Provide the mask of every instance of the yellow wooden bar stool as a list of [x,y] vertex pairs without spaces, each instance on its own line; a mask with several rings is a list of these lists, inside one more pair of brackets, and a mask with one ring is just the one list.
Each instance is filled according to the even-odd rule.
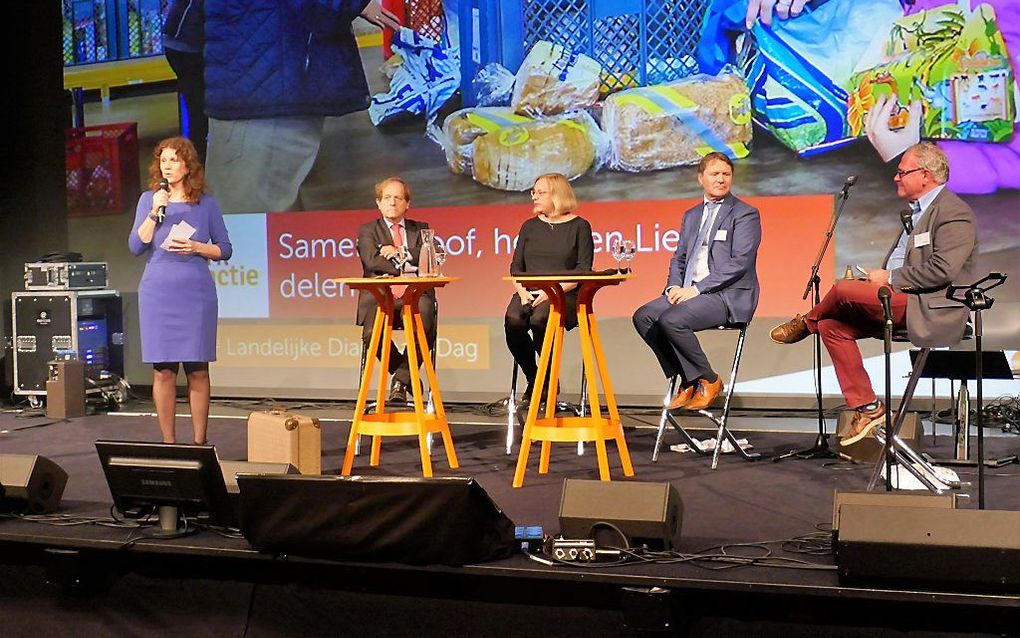
[[[545,290],[551,304],[547,328],[540,356],[533,395],[524,427],[517,465],[513,481],[513,487],[522,487],[532,441],[542,441],[539,468],[540,473],[548,473],[552,442],[573,442],[594,441],[601,480],[610,480],[606,440],[616,441],[624,476],[633,476],[633,470],[592,306],[594,295],[603,287],[617,285],[628,279],[631,275],[578,273],[552,276],[519,276],[505,278],[529,288]],[[556,417],[556,386],[545,388],[546,378],[555,379],[559,378],[565,323],[566,298],[559,284],[578,283],[577,315],[583,361],[587,380],[589,411],[587,416]],[[539,417],[540,396],[546,391],[545,416]],[[605,413],[599,396],[600,390],[605,402]]]
[[[457,469],[459,465],[443,404],[441,393],[418,308],[419,299],[428,290],[445,286],[458,278],[444,277],[412,277],[404,276],[379,278],[338,278],[333,281],[353,289],[367,291],[375,297],[377,306],[368,352],[377,353],[382,342],[388,345],[382,349],[375,411],[364,414],[376,362],[376,356],[367,357],[361,381],[341,474],[347,476],[351,473],[355,456],[356,441],[361,434],[372,436],[370,466],[379,466],[382,436],[418,436],[423,476],[427,478],[433,476],[429,442],[430,433],[441,434],[450,469]],[[389,354],[395,316],[395,302],[392,291],[394,285],[406,286],[401,317],[406,335],[406,348],[410,370],[414,411],[388,411],[385,400]],[[419,349],[433,399],[434,413],[427,411],[418,358]]]

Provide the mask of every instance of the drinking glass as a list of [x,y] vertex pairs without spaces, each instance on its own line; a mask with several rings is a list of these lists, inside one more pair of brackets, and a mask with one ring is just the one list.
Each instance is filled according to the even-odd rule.
[[443,276],[442,269],[443,265],[447,259],[448,254],[446,248],[441,242],[437,242],[435,248],[435,258],[437,267],[436,272],[436,276]]
[[624,241],[620,239],[614,239],[611,245],[611,254],[616,263],[617,274],[622,274],[622,262],[625,258],[623,250],[623,245]]
[[401,246],[396,249],[397,252],[394,254],[393,261],[394,261],[398,272],[398,276],[402,276],[404,273],[404,268],[410,260],[410,253],[406,246]]
[[635,256],[636,252],[636,246],[633,240],[624,240],[622,243],[621,248],[624,258],[627,263],[627,267],[626,271],[629,273],[633,271],[631,263]]

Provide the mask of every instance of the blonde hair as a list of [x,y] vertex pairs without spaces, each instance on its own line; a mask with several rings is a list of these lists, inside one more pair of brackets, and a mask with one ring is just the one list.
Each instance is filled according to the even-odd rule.
[[916,160],[918,167],[929,172],[937,183],[942,184],[948,182],[949,172],[949,165],[947,156],[939,147],[930,142],[922,142],[909,147],[906,152],[912,154]]
[[395,176],[391,176],[377,183],[374,188],[375,190],[375,199],[378,201],[382,199],[383,191],[388,184],[393,183],[399,183],[403,188],[405,200],[409,203],[411,200],[411,191],[409,185],[402,178]]
[[557,173],[549,173],[540,176],[534,181],[533,189],[540,181],[545,180],[547,185],[554,209],[557,214],[566,214],[574,212],[578,206],[576,197],[570,183],[564,175]]

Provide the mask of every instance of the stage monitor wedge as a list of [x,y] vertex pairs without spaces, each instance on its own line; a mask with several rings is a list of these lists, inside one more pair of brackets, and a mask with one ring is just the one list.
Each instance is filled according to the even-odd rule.
[[565,538],[594,538],[599,546],[616,546],[621,542],[619,532],[626,536],[625,542],[630,546],[646,545],[655,549],[672,550],[678,548],[681,535],[683,504],[676,489],[668,482],[661,483],[630,481],[606,481],[565,479],[559,515],[561,535]]
[[837,556],[838,575],[842,585],[884,584],[907,584],[949,588],[1012,592],[1020,591],[1020,511],[1009,511],[876,506],[844,504],[840,509],[840,525]]
[[0,454],[0,508],[0,512],[14,512],[28,514],[40,514],[55,511],[59,505],[68,479],[67,473],[53,461],[43,456],[16,454]]

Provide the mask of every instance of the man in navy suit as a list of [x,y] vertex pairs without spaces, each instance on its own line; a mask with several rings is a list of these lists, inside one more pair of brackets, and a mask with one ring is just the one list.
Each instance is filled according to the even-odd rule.
[[666,377],[681,376],[679,390],[668,405],[670,409],[702,410],[708,407],[724,387],[720,377],[712,368],[695,334],[699,330],[713,328],[729,323],[750,321],[758,302],[759,286],[756,271],[757,251],[762,237],[758,210],[732,195],[733,163],[724,153],[713,152],[704,157],[698,166],[698,180],[704,190],[704,201],[684,213],[678,246],[672,257],[668,279],[662,295],[639,308],[633,316],[634,327],[655,354]]

